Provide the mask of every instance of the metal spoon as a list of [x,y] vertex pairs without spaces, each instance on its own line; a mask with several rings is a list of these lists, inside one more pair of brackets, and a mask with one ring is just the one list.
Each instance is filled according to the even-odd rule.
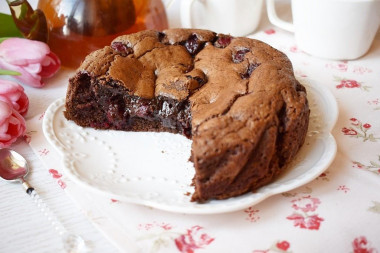
[[65,248],[66,252],[74,253],[83,252],[87,252],[88,249],[82,237],[68,233],[68,232],[42,200],[33,187],[30,186],[25,179],[29,171],[29,168],[26,160],[20,154],[13,150],[5,148],[0,149],[0,177],[8,181],[17,181],[21,182],[27,194],[29,194],[37,205],[42,213],[46,216],[58,233],[58,234],[62,236],[64,248]]

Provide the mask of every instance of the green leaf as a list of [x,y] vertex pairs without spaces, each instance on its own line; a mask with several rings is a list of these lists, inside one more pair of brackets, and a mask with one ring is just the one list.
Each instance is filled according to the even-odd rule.
[[369,86],[361,86],[364,91],[370,91],[368,90],[373,87]]
[[373,206],[369,207],[368,210],[369,211],[380,214],[380,202],[375,201],[371,201],[373,202]]
[[370,134],[368,137],[368,139],[372,142],[376,142],[377,140],[375,139],[378,139],[374,137],[373,134]]
[[0,43],[1,43],[5,40],[11,38],[9,37],[3,37],[1,38],[0,39]]
[[0,69],[0,75],[14,75],[12,76],[17,75],[21,75],[21,73],[14,71],[2,69]]
[[0,25],[1,23],[0,30],[0,37],[23,37],[21,33],[16,26],[13,20],[12,16],[6,14],[0,13]]

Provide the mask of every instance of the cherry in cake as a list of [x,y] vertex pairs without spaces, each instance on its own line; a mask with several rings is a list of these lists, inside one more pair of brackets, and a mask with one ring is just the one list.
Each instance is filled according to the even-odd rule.
[[75,75],[70,79],[67,92],[65,117],[81,126],[99,129],[112,129],[128,131],[150,131],[178,133],[192,139],[191,159],[195,167],[193,201],[203,202],[210,199],[224,199],[253,191],[270,182],[288,165],[304,142],[309,122],[309,110],[305,88],[295,79],[291,63],[283,53],[260,41],[247,38],[237,38],[205,30],[187,29],[171,29],[161,32],[149,30],[116,38],[111,45],[96,51],[87,56]]

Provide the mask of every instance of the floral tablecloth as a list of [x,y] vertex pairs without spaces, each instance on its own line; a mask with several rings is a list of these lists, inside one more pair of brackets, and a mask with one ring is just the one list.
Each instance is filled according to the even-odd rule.
[[[41,124],[46,107],[40,105],[40,114],[28,121],[28,140],[35,152],[46,165],[46,168],[57,183],[78,205],[99,230],[122,252],[293,252],[380,252],[380,36],[378,35],[369,53],[361,59],[353,61],[332,61],[313,58],[298,49],[291,34],[275,29],[269,29],[257,33],[251,37],[262,40],[287,54],[293,63],[296,76],[304,83],[325,86],[334,94],[339,107],[339,117],[333,131],[338,147],[337,156],[329,168],[312,182],[291,191],[274,196],[244,210],[226,214],[202,215],[175,214],[99,196],[83,189],[66,178],[63,173],[59,155],[55,151],[46,141],[42,133]],[[67,79],[72,73],[64,69],[58,77],[52,80],[54,87],[47,97],[48,102],[65,95]]]

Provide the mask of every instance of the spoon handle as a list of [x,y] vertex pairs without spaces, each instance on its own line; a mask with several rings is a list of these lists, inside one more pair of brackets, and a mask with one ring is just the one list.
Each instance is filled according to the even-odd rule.
[[33,187],[32,187],[25,181],[23,181],[22,184],[25,189],[27,194],[29,194],[39,209],[50,222],[59,235],[62,236],[64,249],[69,253],[80,253],[89,252],[85,242],[83,238],[77,235],[71,234],[67,231],[61,222],[60,222],[47,205],[42,199]]

